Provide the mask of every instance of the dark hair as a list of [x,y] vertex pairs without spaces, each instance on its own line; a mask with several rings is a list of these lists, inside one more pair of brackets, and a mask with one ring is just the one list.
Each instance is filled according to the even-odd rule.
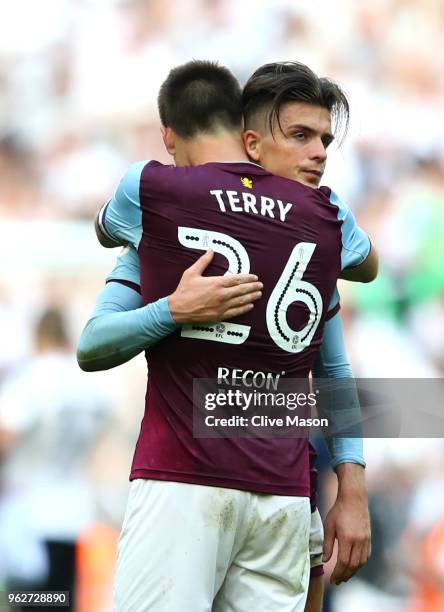
[[221,128],[240,131],[242,119],[242,93],[238,81],[228,69],[214,62],[193,60],[171,70],[167,78],[160,88],[158,99],[158,105],[161,122],[166,127],[170,127],[180,136],[184,138],[190,138],[201,132],[211,132]]
[[331,114],[334,129],[340,133],[342,141],[345,136],[348,128],[350,111],[347,97],[339,85],[326,78],[320,78],[307,66],[298,62],[279,62],[266,64],[257,69],[249,79],[245,85],[242,98],[245,123],[246,127],[251,123],[253,116],[260,112],[266,112],[270,129],[273,133],[273,123],[275,118],[281,130],[280,117],[280,112],[282,105],[289,101],[302,102],[326,108]]

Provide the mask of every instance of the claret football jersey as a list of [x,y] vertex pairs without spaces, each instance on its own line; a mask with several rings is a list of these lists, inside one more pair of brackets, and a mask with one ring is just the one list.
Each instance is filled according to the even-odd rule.
[[209,163],[193,167],[177,167],[153,161],[134,164],[122,180],[113,199],[102,209],[99,219],[103,231],[111,237],[137,247],[140,259],[140,284],[144,302],[149,303],[174,292],[184,270],[210,247],[216,254],[205,274],[256,273],[264,285],[263,296],[249,313],[233,320],[207,325],[184,325],[147,352],[149,374],[145,410],[132,467],[131,478],[148,478],[234,488],[275,494],[310,496],[308,440],[299,438],[193,438],[193,379],[241,379],[245,374],[269,377],[307,378],[322,340],[324,323],[337,309],[330,307],[337,279],[343,268],[360,264],[368,255],[370,247],[368,236],[357,226],[352,214],[328,188],[313,189],[291,180],[276,177],[257,165],[247,162]]

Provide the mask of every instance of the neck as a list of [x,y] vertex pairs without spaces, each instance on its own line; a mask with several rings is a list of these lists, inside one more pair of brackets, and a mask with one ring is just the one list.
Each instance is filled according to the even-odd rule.
[[193,166],[211,162],[226,161],[249,161],[243,145],[241,134],[226,132],[215,135],[202,135],[190,140],[183,141],[185,146],[176,148],[176,165],[189,165]]

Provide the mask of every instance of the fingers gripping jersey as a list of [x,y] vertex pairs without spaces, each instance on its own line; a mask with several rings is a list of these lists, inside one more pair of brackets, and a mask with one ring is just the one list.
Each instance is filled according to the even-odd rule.
[[138,246],[141,266],[141,284],[144,301],[151,302],[174,291],[183,271],[206,249],[211,248],[217,253],[207,274],[250,272],[257,273],[264,284],[263,296],[252,312],[231,322],[184,327],[150,350],[147,405],[133,463],[132,476],[190,482],[282,494],[309,495],[307,442],[299,439],[194,439],[192,435],[192,405],[193,379],[226,377],[235,379],[247,371],[265,376],[307,377],[322,339],[322,330],[336,281],[344,262],[358,264],[366,257],[369,248],[356,224],[352,223],[354,245],[344,253],[343,221],[339,207],[331,203],[329,190],[315,190],[289,180],[277,178],[256,165],[247,163],[211,163],[196,167],[178,168],[151,162],[132,169],[133,179],[129,186],[122,184],[102,219],[110,235],[116,208],[124,200],[131,204],[132,216],[140,203],[143,232],[137,234],[133,217],[126,239]]

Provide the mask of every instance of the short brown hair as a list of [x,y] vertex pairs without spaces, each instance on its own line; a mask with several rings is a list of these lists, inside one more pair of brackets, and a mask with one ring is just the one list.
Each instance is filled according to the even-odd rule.
[[241,129],[242,117],[242,93],[238,81],[228,69],[214,62],[193,60],[171,70],[167,78],[160,88],[158,99],[158,105],[161,122],[166,127],[170,127],[180,136],[184,138],[191,138],[201,132],[212,132],[222,128],[231,131]]

